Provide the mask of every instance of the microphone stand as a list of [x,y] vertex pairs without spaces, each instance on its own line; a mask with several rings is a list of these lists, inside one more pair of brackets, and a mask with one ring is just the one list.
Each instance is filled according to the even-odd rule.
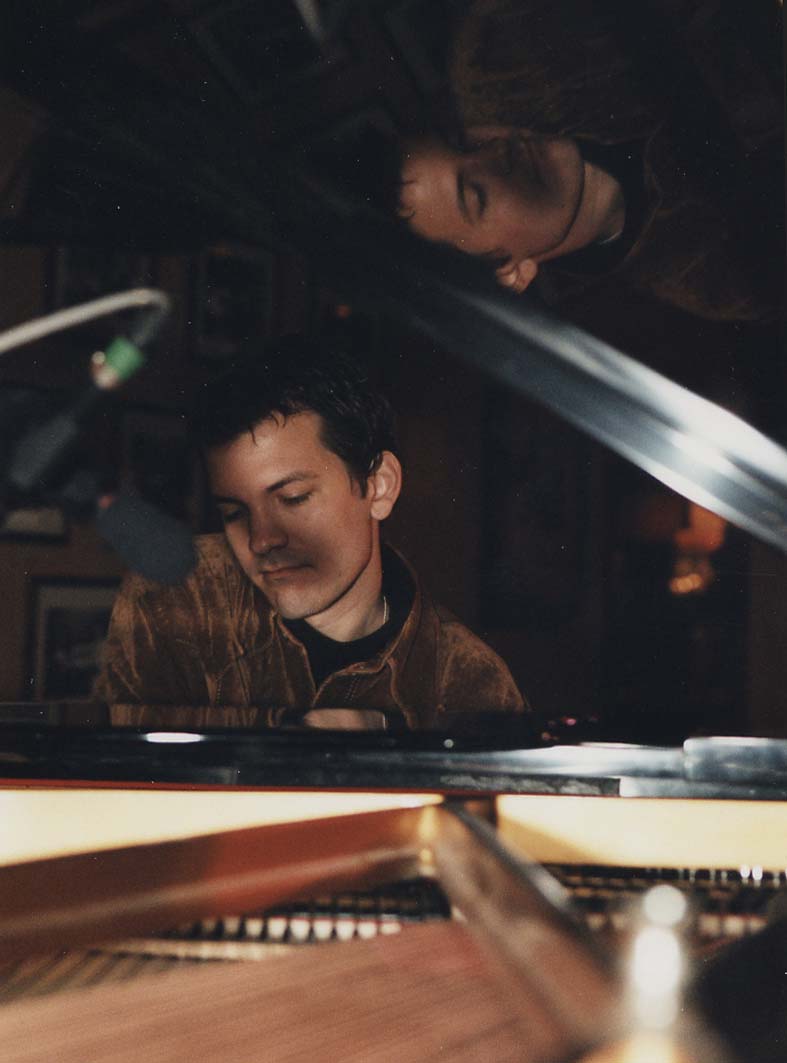
[[180,582],[195,564],[190,530],[186,526],[129,491],[96,499],[98,488],[94,472],[84,467],[63,476],[68,460],[80,436],[84,420],[97,404],[134,374],[147,362],[143,350],[153,339],[170,308],[170,298],[161,291],[142,288],[110,295],[30,321],[0,334],[0,354],[65,329],[130,308],[140,311],[126,336],[117,336],[104,351],[94,353],[91,367],[92,383],[72,400],[67,407],[25,428],[19,437],[11,440],[4,488],[15,502],[57,501],[81,512],[95,508],[97,528],[133,569],[161,582]]

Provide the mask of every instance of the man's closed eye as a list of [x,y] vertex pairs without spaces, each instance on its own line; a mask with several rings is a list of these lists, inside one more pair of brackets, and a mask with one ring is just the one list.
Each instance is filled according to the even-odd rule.
[[285,506],[292,507],[296,507],[306,502],[311,496],[313,492],[307,492],[303,494],[292,496],[280,496],[282,502]]

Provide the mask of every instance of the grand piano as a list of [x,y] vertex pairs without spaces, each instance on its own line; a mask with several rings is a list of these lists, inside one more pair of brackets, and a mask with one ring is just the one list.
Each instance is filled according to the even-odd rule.
[[[787,1038],[787,742],[779,738],[700,734],[664,745],[628,744],[625,733],[591,734],[585,742],[559,721],[449,721],[441,733],[410,734],[393,718],[375,730],[350,732],[312,726],[273,731],[174,724],[116,727],[107,707],[86,702],[23,702],[0,704],[0,1055],[6,1063],[165,1060],[519,1060],[531,1063],[773,1063],[783,1060]],[[252,193],[238,159],[237,210],[227,203],[227,185],[194,153],[183,181],[225,232],[242,223],[252,240],[276,237],[300,247],[359,298],[372,297],[508,388],[532,396],[570,423],[690,499],[778,549],[787,550],[787,453],[748,425],[547,311],[496,289],[474,264],[426,247],[323,189],[313,176],[271,166],[265,203]],[[93,135],[107,150],[108,193],[97,196],[105,223],[117,188],[133,186],[141,216],[158,192],[140,179],[139,145],[162,151],[149,99],[140,124],[128,113],[120,136],[100,109],[82,112],[72,154]],[[15,87],[35,94],[35,71],[51,60],[42,37],[31,36],[28,68],[15,71]],[[72,68],[66,102],[76,107],[82,90]],[[177,237],[190,230],[191,216],[172,210]],[[68,203],[71,156],[55,191]],[[103,13],[86,22],[95,33],[119,15]],[[67,80],[67,63],[48,99],[53,106]]]
[[[577,740],[566,722],[552,730],[538,716],[499,721],[492,712],[446,720],[441,732],[409,733],[393,715],[361,730],[339,730],[310,713],[278,731],[182,725],[186,718],[217,724],[216,710],[140,706],[140,726],[112,726],[112,709],[88,702],[3,705],[0,734],[4,836],[0,874],[0,1027],[6,1059],[119,1060],[139,1058],[303,1059],[514,1059],[547,1061],[777,1060],[781,1055],[787,1011],[783,987],[787,867],[787,742],[777,738],[699,735],[665,746]],[[563,321],[540,312],[513,313],[507,295],[473,288],[472,314],[491,335],[482,357],[513,384],[549,381],[548,395],[590,432],[773,545],[784,547],[787,509],[787,453],[747,424]],[[462,310],[467,289],[418,264],[418,287],[433,283],[445,304]],[[468,353],[476,352],[477,334],[464,342]]]
[[772,739],[701,738],[664,748],[599,743],[526,745],[509,734],[506,747],[463,733],[410,736],[377,734],[148,731],[58,723],[67,706],[19,707],[17,725],[4,724],[1,737],[3,848],[0,876],[0,1026],[7,1060],[163,1058],[284,1059],[339,1058],[587,1060],[776,1060],[785,1021],[782,979],[787,862],[786,743]]

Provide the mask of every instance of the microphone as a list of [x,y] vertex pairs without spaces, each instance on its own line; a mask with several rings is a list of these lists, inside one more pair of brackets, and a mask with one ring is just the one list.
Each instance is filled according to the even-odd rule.
[[184,523],[161,511],[137,494],[129,491],[121,491],[116,495],[99,498],[96,525],[102,537],[110,543],[132,570],[158,582],[173,584],[182,582],[197,562],[191,531]]
[[97,352],[92,359],[93,382],[76,397],[66,408],[26,431],[18,441],[13,450],[7,473],[8,480],[13,488],[26,495],[35,494],[45,489],[52,478],[64,465],[78,437],[83,421],[103,395],[118,386],[137,372],[146,360],[142,351],[135,343],[123,337],[117,337],[104,352]]
[[[96,491],[95,479],[88,469],[80,469],[56,489],[52,486],[58,475],[68,475],[64,469],[86,418],[100,399],[134,375],[147,361],[142,349],[153,340],[171,304],[168,295],[152,289],[136,289],[107,296],[26,323],[0,334],[0,354],[58,331],[129,308],[141,310],[125,336],[116,337],[104,352],[96,352],[91,359],[92,382],[73,399],[65,409],[46,417],[24,432],[11,447],[5,482],[13,494],[23,498],[56,496],[84,509]],[[96,523],[99,530],[131,568],[158,582],[175,583],[182,581],[195,564],[195,552],[189,527],[129,491],[99,499]]]
[[76,440],[81,423],[102,393],[117,387],[140,369],[146,360],[141,348],[153,340],[170,308],[171,301],[165,293],[152,289],[139,288],[106,296],[22,324],[0,334],[0,355],[54,333],[124,310],[138,310],[127,337],[117,337],[105,351],[93,354],[92,367],[93,382],[67,409],[35,426],[24,433],[12,452],[7,481],[24,494],[31,494],[45,487],[52,474],[62,465]]

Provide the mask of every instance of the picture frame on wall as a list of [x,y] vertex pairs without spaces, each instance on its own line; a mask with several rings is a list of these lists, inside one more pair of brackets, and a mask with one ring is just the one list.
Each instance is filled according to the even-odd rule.
[[193,355],[196,361],[209,366],[227,364],[267,338],[269,334],[272,303],[273,269],[273,256],[267,249],[233,244],[220,244],[206,250],[196,259],[193,289]]
[[[56,247],[53,252],[51,275],[52,309],[56,310],[80,305],[104,296],[143,287],[153,287],[157,280],[156,262],[153,256],[132,248],[98,245],[67,245]],[[86,340],[101,348],[116,333],[125,331],[139,311],[130,309],[89,321],[80,327],[78,334],[64,333],[68,344],[83,344]],[[154,350],[158,340],[154,340],[151,346]]]
[[31,595],[29,641],[29,685],[34,701],[88,700],[98,671],[112,607],[118,588],[118,581],[81,579],[40,579],[33,582]]
[[53,271],[53,305],[55,309],[76,305],[112,293],[151,285],[156,281],[154,260],[152,255],[133,249],[99,245],[91,246],[67,245],[58,247],[54,250]]
[[67,541],[68,523],[64,512],[58,506],[45,506],[27,506],[12,508],[4,512],[0,518],[0,541],[6,540],[54,543]]

